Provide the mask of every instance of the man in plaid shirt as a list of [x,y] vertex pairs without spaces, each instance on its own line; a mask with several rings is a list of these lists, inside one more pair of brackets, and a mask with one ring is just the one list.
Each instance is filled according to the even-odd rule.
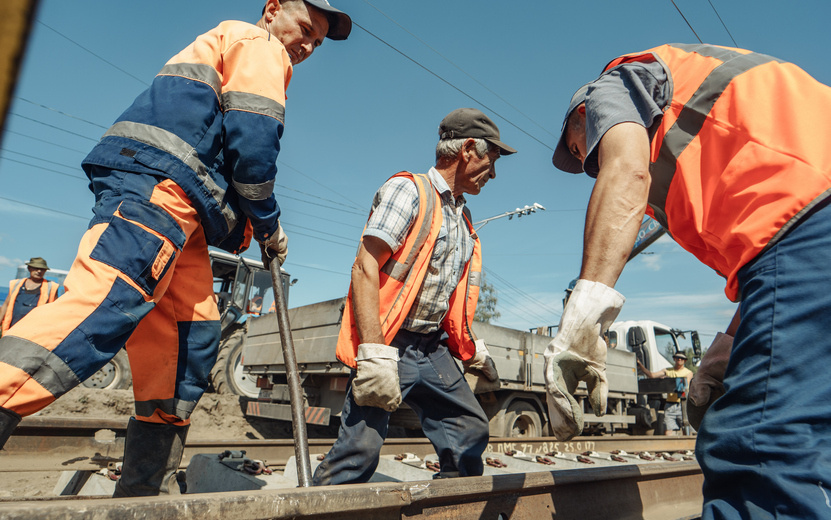
[[[457,287],[463,302],[472,286],[478,286],[479,262],[478,241],[466,210],[464,194],[476,195],[495,174],[495,161],[516,151],[500,141],[498,127],[478,109],[465,108],[452,111],[440,124],[435,166],[425,176],[402,173],[391,178],[377,191],[352,272],[352,283],[338,346],[338,358],[355,369],[346,396],[338,439],[315,472],[314,485],[367,482],[375,472],[391,414],[403,400],[418,415],[425,435],[431,440],[439,458],[440,471],[434,477],[477,476],[484,472],[481,456],[488,443],[488,420],[452,356],[461,358],[466,370],[496,382],[498,375],[484,343],[471,335],[468,326],[454,326],[462,320],[472,320],[471,307],[452,305]],[[430,232],[424,247],[431,255],[406,267],[400,278],[403,293],[388,290],[390,267],[408,263],[399,254],[413,245],[417,235],[429,227]],[[405,293],[416,295],[397,331],[387,321],[390,302]],[[430,215],[419,219],[419,207],[436,199],[441,206],[441,226]],[[421,286],[409,286],[415,278]],[[419,186],[426,186],[420,197]]]

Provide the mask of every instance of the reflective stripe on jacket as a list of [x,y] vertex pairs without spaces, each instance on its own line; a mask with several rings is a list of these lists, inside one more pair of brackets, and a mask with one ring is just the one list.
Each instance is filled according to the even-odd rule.
[[623,63],[658,60],[667,72],[672,91],[670,103],[665,107],[662,121],[651,143],[650,169],[652,178],[647,213],[654,217],[680,245],[727,279],[725,292],[732,301],[740,300],[737,278],[739,269],[777,241],[803,214],[828,197],[831,186],[831,124],[826,120],[831,111],[831,88],[818,82],[795,65],[745,50],[705,45],[671,44],[614,59],[604,70],[609,70]]
[[[9,288],[8,305],[5,313],[0,322],[0,331],[4,332],[10,328],[16,299],[20,291],[24,286],[26,279],[10,280]],[[57,283],[45,279],[41,284],[40,289],[40,293],[37,305],[38,306],[55,301],[59,286]]]
[[[415,183],[419,196],[418,215],[401,247],[394,253],[381,269],[379,275],[380,295],[380,320],[385,342],[388,346],[403,324],[421,288],[443,220],[440,197],[426,175],[401,172],[392,177],[407,177]],[[448,345],[453,355],[463,360],[469,359],[475,354],[474,336],[471,327],[478,301],[481,276],[481,246],[470,219],[465,214],[465,220],[474,239],[474,249],[471,258],[466,264],[459,283],[450,296],[448,309],[441,327],[449,334]],[[355,369],[355,359],[360,340],[353,314],[352,289],[351,284],[343,313],[337,346],[337,359]]]
[[248,247],[253,227],[254,237],[262,241],[275,231],[280,211],[273,194],[280,137],[284,129],[286,90],[292,74],[291,61],[282,43],[259,27],[239,21],[226,21],[198,38],[166,64],[151,84],[117,120],[82,163],[90,178],[97,167],[169,177],[183,189],[200,216],[209,244],[235,253]]

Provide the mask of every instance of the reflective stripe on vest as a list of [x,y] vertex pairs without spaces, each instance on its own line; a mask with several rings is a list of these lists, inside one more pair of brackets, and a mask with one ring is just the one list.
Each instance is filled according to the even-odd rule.
[[[392,177],[405,177],[411,179],[417,187],[419,198],[419,210],[410,232],[402,245],[390,258],[380,270],[379,282],[379,316],[385,342],[389,345],[401,327],[414,303],[423,282],[443,220],[440,197],[426,175],[401,172]],[[475,239],[473,256],[466,266],[462,278],[450,298],[448,311],[442,326],[452,338],[448,342],[454,354],[463,359],[469,359],[475,352],[474,337],[470,329],[478,300],[479,282],[481,271],[481,250],[478,239],[474,234]],[[360,340],[353,314],[352,289],[351,284],[343,313],[337,348],[337,358],[346,365],[356,368],[355,358]],[[472,234],[472,224],[465,218]],[[471,308],[470,298],[474,298]]]
[[[10,289],[8,299],[8,303],[6,311],[0,322],[0,331],[4,332],[10,328],[13,315],[14,305],[19,292],[25,284],[26,279],[19,279],[10,281]],[[57,298],[58,284],[45,279],[41,284],[39,297],[37,306],[52,302]]]
[[678,243],[727,279],[726,294],[733,302],[740,299],[737,277],[738,270],[773,244],[809,208],[825,199],[831,189],[831,157],[824,152],[831,135],[831,127],[820,114],[831,113],[831,88],[821,84],[794,65],[772,57],[744,50],[705,45],[670,44],[615,59],[606,67],[606,71],[625,63],[656,60],[664,66],[671,90],[670,101],[651,142],[650,161],[651,182],[648,214],[653,215]]

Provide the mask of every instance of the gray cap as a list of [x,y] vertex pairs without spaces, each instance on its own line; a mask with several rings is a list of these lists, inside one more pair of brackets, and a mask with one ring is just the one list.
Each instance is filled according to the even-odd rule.
[[351,32],[352,24],[351,18],[345,13],[331,6],[327,0],[303,0],[308,4],[313,6],[325,12],[330,24],[326,37],[333,40],[345,40]]
[[578,106],[586,101],[589,82],[579,88],[572,97],[562,125],[561,134],[554,152],[552,160],[555,167],[563,171],[571,173],[582,173],[584,170],[582,163],[571,154],[565,141],[566,137],[565,133],[566,125],[570,115]]
[[481,138],[501,149],[501,155],[509,155],[517,152],[516,150],[500,141],[500,136],[498,128],[492,120],[478,109],[472,108],[460,108],[453,111],[444,118],[440,124],[438,132],[440,140],[447,139]]

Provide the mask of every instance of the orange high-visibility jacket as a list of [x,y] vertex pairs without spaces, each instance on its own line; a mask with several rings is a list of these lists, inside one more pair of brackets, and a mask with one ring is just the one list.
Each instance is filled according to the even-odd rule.
[[[26,279],[10,280],[10,289],[7,308],[5,313],[0,322],[0,331],[4,332],[10,328],[13,315],[14,305],[17,297],[21,289],[24,285]],[[51,281],[45,280],[41,283],[39,299],[37,304],[38,306],[52,302],[57,298],[58,284]]]
[[734,302],[741,298],[736,277],[740,268],[776,242],[802,215],[826,198],[831,190],[831,88],[818,82],[796,65],[745,50],[706,45],[671,44],[617,58],[606,66],[607,71],[624,63],[657,60],[665,67],[671,86],[671,100],[664,110],[663,118],[651,143],[650,169],[652,178],[647,213],[655,218],[679,244],[727,279],[725,293]]
[[[380,270],[380,317],[385,343],[390,344],[405,320],[422,285],[442,222],[441,199],[426,175],[401,172],[392,177],[407,177],[415,183],[419,193],[419,208],[417,217],[405,241]],[[448,311],[441,325],[449,336],[448,345],[452,354],[462,360],[469,360],[475,353],[475,337],[471,328],[477,305],[481,278],[481,246],[470,219],[465,215],[465,220],[474,239],[473,255],[466,265],[459,283],[450,297]],[[342,320],[336,351],[337,358],[346,365],[356,369],[355,359],[360,340],[353,314],[352,289],[350,285]]]

